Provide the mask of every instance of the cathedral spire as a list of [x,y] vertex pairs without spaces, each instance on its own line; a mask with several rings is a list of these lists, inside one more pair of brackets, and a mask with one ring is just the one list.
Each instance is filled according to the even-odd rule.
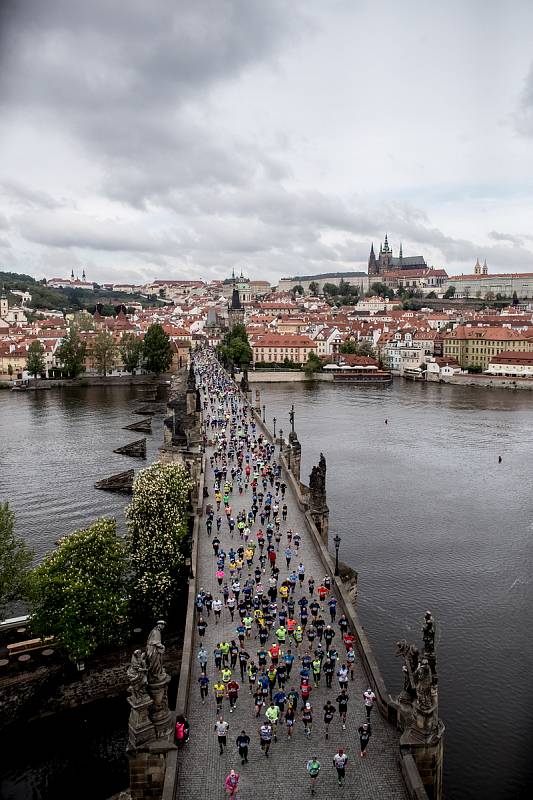
[[385,237],[383,251],[385,252],[389,252],[388,236],[386,232]]
[[402,244],[400,241],[399,254],[399,258],[402,259],[403,257],[403,253]]

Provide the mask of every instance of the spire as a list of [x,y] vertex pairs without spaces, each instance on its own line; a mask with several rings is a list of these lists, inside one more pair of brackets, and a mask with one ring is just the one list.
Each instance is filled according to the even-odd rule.
[[385,237],[383,251],[385,252],[389,252],[388,236],[386,232]]
[[74,271],[72,268],[71,273],[71,279],[74,280]]
[[234,286],[235,284],[235,271],[233,267],[232,272],[232,282]]
[[372,241],[370,255],[373,256],[374,254],[374,246]]
[[399,254],[399,258],[401,259],[403,258],[403,254],[402,243],[400,243]]
[[488,268],[487,263],[485,258],[483,265],[482,273],[485,275],[489,274],[488,273]]
[[84,269],[83,270],[82,275],[82,279],[85,283],[86,279],[86,274]]

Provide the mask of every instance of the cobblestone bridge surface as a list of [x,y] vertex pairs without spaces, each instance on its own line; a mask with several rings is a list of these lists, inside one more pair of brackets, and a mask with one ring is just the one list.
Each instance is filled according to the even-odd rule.
[[[193,665],[187,715],[191,726],[190,740],[178,757],[179,776],[175,796],[181,800],[216,800],[225,797],[224,780],[232,767],[241,774],[238,795],[241,800],[294,800],[311,797],[311,789],[306,767],[308,759],[317,755],[322,767],[316,786],[316,797],[367,800],[408,800],[398,763],[399,748],[397,731],[374,708],[372,712],[372,735],[365,758],[360,757],[358,727],[366,718],[362,695],[367,686],[363,668],[357,663],[354,680],[348,686],[349,702],[346,730],[342,730],[342,725],[336,712],[326,741],[322,708],[330,698],[337,709],[335,699],[340,692],[336,675],[331,690],[326,688],[323,675],[320,688],[314,688],[311,695],[313,710],[313,730],[309,739],[304,735],[299,704],[293,736],[288,741],[284,722],[279,723],[278,742],[272,742],[269,758],[265,758],[259,743],[259,728],[265,718],[263,712],[257,720],[247,681],[241,681],[238,663],[233,675],[241,687],[236,709],[231,714],[227,698],[223,704],[223,717],[229,724],[227,750],[220,756],[214,725],[217,718],[213,687],[218,675],[214,668],[213,649],[219,641],[237,639],[238,611],[232,624],[229,609],[223,608],[221,623],[216,626],[213,615],[204,617],[208,623],[205,644],[209,656],[207,673],[210,679],[208,700],[202,706],[197,680],[200,670],[196,657],[200,643],[195,625]],[[283,533],[277,563],[280,568],[279,582],[288,577],[283,552],[287,544],[285,532],[290,528],[302,536],[299,558],[293,558],[291,567],[303,560],[306,570],[305,592],[308,576],[314,576],[318,588],[324,571],[287,478],[282,476],[287,485],[288,520],[281,523]],[[206,530],[204,517],[201,525],[198,558],[198,586],[218,597],[219,589],[215,574],[216,568],[211,539]],[[341,747],[349,754],[345,785],[339,788],[332,758]],[[240,496],[236,486],[230,501],[234,517],[243,507],[248,511],[251,504],[251,488]],[[243,728],[250,737],[249,763],[242,766],[235,741]],[[226,552],[233,546],[237,549],[241,538],[236,530],[232,539],[224,519],[219,537]],[[206,450],[206,485],[209,489],[208,503],[214,503],[213,472],[208,463],[214,449],[208,446]],[[299,672],[301,665],[297,655],[286,691],[294,685],[299,692]],[[339,667],[345,650],[339,630],[336,624],[334,644],[339,653]],[[244,644],[255,662],[259,643],[253,637]],[[270,569],[267,563],[263,584],[267,591]],[[254,538],[260,524],[259,515],[252,531]],[[249,572],[245,565],[241,579],[242,586]],[[329,611],[323,607],[324,621],[329,622]],[[297,601],[304,592],[297,587],[295,595]],[[267,642],[266,649],[274,642],[273,634]]]

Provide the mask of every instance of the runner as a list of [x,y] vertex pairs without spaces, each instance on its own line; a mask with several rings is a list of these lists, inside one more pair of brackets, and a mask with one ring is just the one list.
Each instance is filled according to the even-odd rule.
[[336,699],[338,707],[340,718],[342,722],[342,729],[345,730],[346,728],[346,719],[349,697],[347,694],[346,690],[343,689]]
[[227,744],[227,732],[229,727],[229,723],[224,720],[221,714],[214,727],[218,739],[218,743],[220,750],[220,755],[222,755]]
[[324,711],[325,735],[326,741],[329,737],[329,727],[334,715],[336,711],[335,707],[333,705],[329,699],[323,709]]
[[376,697],[373,691],[369,687],[363,694],[363,698],[367,717],[367,721],[370,721],[370,717],[371,713]]
[[295,707],[290,704],[285,712],[285,720],[287,728],[287,739],[291,739],[292,733],[294,727],[296,716]]
[[230,713],[232,713],[237,704],[239,690],[240,688],[239,684],[232,678],[227,685],[227,693],[230,705]]
[[248,762],[248,750],[250,742],[250,738],[243,729],[238,737],[237,736],[236,742],[238,749],[239,755],[241,759],[241,764],[243,765]]
[[360,739],[360,756],[363,757],[366,755],[366,749],[369,742],[370,737],[372,734],[371,727],[369,722],[366,722],[359,726],[358,731]]
[[205,673],[202,673],[198,679],[200,689],[200,693],[202,705],[204,705],[206,699],[208,695],[209,679]]
[[269,750],[271,745],[272,735],[272,728],[266,721],[261,727],[259,732],[260,740],[260,744],[263,751],[266,757],[269,757]]
[[228,775],[225,780],[225,787],[228,798],[235,798],[237,792],[238,784],[240,776],[232,769]]
[[307,771],[310,777],[311,787],[311,794],[314,796],[315,792],[316,781],[320,771],[321,765],[316,756],[313,756],[307,763]]
[[270,705],[266,710],[265,715],[271,727],[273,735],[274,742],[277,742],[277,725],[280,715],[280,710],[278,706],[272,701]]
[[302,711],[302,719],[304,726],[304,735],[309,738],[311,734],[312,730],[312,721],[313,717],[311,703],[307,702],[304,707]]
[[336,769],[337,773],[337,777],[339,786],[344,785],[345,781],[345,772],[346,766],[348,759],[343,749],[339,749],[339,751],[334,755],[333,760],[333,764]]

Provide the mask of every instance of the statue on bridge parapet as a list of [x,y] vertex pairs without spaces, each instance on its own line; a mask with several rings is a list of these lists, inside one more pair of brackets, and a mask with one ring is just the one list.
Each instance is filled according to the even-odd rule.
[[431,612],[425,612],[422,626],[423,650],[421,654],[417,646],[404,640],[397,642],[397,654],[403,658],[403,689],[397,698],[398,726],[403,732],[400,739],[401,752],[408,752],[413,756],[428,794],[434,800],[442,800],[442,775],[444,726],[438,715],[438,679],[436,671],[435,638],[435,625]]
[[162,660],[165,649],[164,645],[162,644],[161,633],[166,624],[164,620],[158,620],[156,624],[148,636],[146,648],[146,659],[148,666],[148,680],[150,684],[156,683],[164,680],[167,676]]
[[313,467],[309,479],[309,510],[326,546],[328,542],[329,520],[329,510],[326,500],[326,460],[323,453],[320,453],[319,465]]

